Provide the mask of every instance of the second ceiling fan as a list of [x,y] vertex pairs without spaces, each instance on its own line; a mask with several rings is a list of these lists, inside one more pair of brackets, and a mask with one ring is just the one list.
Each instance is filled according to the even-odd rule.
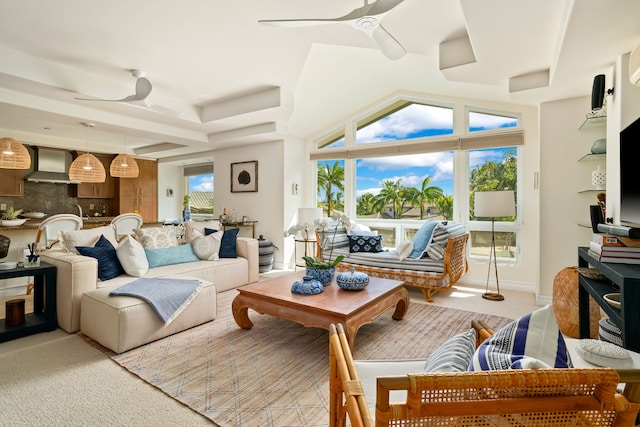
[[350,25],[354,28],[364,32],[370,36],[384,55],[393,60],[401,58],[406,52],[403,46],[382,26],[380,22],[387,13],[405,0],[378,0],[371,4],[366,0],[363,6],[355,9],[346,15],[334,18],[326,19],[320,18],[298,19],[270,20],[258,20],[261,24],[280,27],[297,27],[336,23],[344,23]]

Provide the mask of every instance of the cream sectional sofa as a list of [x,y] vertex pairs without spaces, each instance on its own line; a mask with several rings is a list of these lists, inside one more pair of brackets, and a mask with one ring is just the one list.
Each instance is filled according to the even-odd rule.
[[[98,280],[98,263],[96,258],[72,253],[62,238],[61,244],[41,254],[41,260],[57,267],[57,323],[66,332],[73,333],[79,330],[114,351],[120,352],[205,322],[214,319],[216,315],[216,293],[257,281],[259,277],[258,243],[256,239],[239,237],[236,241],[237,258],[207,259],[149,268],[142,278],[168,278],[199,279],[203,286],[196,297],[174,321],[165,326],[147,303],[132,297],[108,297],[109,291],[139,278],[123,274],[109,280],[102,281]],[[185,240],[189,241],[191,235],[203,232],[205,227],[219,229],[217,222],[187,223]],[[87,246],[93,246],[100,232],[112,242],[108,226],[100,229],[86,230],[85,237],[75,239],[86,244],[87,238],[94,241]]]

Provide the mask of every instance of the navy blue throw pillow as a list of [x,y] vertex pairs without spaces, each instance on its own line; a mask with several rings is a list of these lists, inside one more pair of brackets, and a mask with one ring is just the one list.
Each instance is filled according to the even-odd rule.
[[[234,229],[225,230],[223,236],[221,240],[221,246],[219,252],[219,258],[237,258],[236,246],[238,233],[239,233],[239,228],[232,228]],[[204,228],[205,235],[209,235],[218,231],[214,229]]]
[[125,273],[116,255],[116,250],[110,242],[102,235],[93,247],[80,246],[76,246],[76,248],[81,255],[92,257],[98,260],[98,278],[102,281],[109,280]]
[[349,249],[350,253],[364,252],[373,253],[382,252],[383,250],[381,243],[382,236],[371,236],[349,235]]

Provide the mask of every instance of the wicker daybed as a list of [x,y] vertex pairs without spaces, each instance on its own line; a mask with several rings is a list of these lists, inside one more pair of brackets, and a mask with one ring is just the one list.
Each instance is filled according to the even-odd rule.
[[467,263],[466,248],[469,236],[469,232],[463,231],[462,234],[449,237],[447,241],[443,243],[443,259],[441,260],[425,257],[417,259],[405,258],[400,257],[397,251],[393,250],[375,253],[350,253],[348,246],[337,244],[332,247],[332,237],[336,241],[340,239],[329,232],[324,235],[319,234],[318,238],[321,243],[319,249],[319,256],[325,260],[334,260],[340,255],[344,255],[345,259],[336,266],[336,271],[348,271],[353,268],[370,276],[403,281],[405,285],[416,287],[421,289],[426,300],[432,302],[432,293],[453,286],[467,271],[468,267]]

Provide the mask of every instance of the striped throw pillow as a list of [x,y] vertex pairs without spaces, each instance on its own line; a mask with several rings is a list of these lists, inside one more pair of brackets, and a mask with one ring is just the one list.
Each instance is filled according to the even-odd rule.
[[466,230],[463,225],[450,223],[449,224],[439,223],[433,231],[431,240],[425,250],[425,254],[430,258],[436,260],[443,260],[447,245],[450,238],[466,233]]
[[480,345],[473,356],[469,367],[470,371],[514,369],[565,368],[573,367],[566,344],[557,324],[551,304],[544,307],[514,321],[499,330],[495,334]]
[[431,353],[425,364],[424,372],[459,372],[466,371],[473,356],[475,351],[476,336],[474,329],[470,329],[469,331],[456,335],[448,340]]

